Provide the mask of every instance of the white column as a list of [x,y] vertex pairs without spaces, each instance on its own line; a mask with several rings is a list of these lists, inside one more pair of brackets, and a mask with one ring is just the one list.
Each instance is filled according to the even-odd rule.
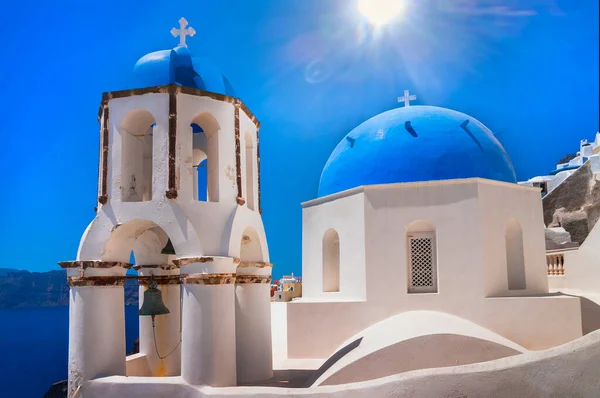
[[79,387],[84,388],[85,382],[99,376],[124,375],[126,371],[125,360],[125,327],[123,279],[118,277],[125,275],[126,269],[120,266],[108,268],[86,269],[84,277],[83,267],[77,267],[78,261],[60,264],[68,270],[70,289],[69,338],[69,372],[68,376],[69,390],[69,395],[73,394]]
[[197,165],[193,167],[192,166],[193,174],[193,196],[192,196],[194,200],[198,200],[199,199],[198,190],[198,177],[199,179],[198,172],[198,167]]
[[[236,337],[237,359],[237,376],[238,384],[267,380],[273,377],[271,325],[270,275],[257,276],[253,275],[238,275],[236,283]],[[269,275],[271,269],[269,266]]]
[[[152,321],[150,316],[139,316],[139,323],[140,353],[146,356],[151,374],[147,376],[161,377],[166,376],[177,376],[181,374],[181,323],[181,309],[180,284],[168,284],[178,279],[179,269],[167,266],[160,268],[149,268],[142,266],[139,270],[140,276],[146,277],[152,275],[156,277],[164,304],[171,313],[164,315],[155,316],[155,329],[152,328]],[[139,293],[139,307],[143,306],[144,292],[149,287],[145,284],[140,284]],[[156,346],[153,338],[156,337]]]
[[235,305],[234,274],[236,265],[233,258],[223,257],[205,257],[192,259],[181,259],[173,261],[181,266],[181,272],[186,275],[183,280],[182,349],[182,375],[185,381],[194,385],[207,385],[219,387],[236,385]]

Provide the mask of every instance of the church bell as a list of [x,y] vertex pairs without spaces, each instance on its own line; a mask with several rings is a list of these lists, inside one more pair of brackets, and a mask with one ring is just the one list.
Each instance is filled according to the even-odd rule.
[[170,313],[169,309],[164,305],[162,298],[162,292],[158,289],[158,285],[154,278],[152,277],[148,285],[148,289],[144,291],[144,298],[142,306],[139,310],[138,313],[139,316],[152,316],[168,314]]

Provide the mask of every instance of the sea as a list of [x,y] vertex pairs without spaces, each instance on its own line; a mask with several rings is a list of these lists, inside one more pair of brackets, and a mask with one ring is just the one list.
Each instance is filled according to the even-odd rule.
[[[0,398],[42,398],[53,383],[67,379],[69,308],[65,307],[51,307],[4,309],[0,310]],[[139,335],[139,326],[136,305],[125,306],[127,352],[131,352],[135,340]]]

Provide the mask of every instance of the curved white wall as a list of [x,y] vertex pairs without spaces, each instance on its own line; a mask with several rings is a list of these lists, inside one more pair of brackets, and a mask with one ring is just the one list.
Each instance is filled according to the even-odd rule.
[[315,385],[341,384],[369,380],[412,370],[456,365],[487,361],[525,352],[524,348],[476,324],[455,316],[433,311],[410,311],[381,321],[352,337],[342,344],[339,349],[351,342],[361,338],[361,344],[337,361],[316,381]]

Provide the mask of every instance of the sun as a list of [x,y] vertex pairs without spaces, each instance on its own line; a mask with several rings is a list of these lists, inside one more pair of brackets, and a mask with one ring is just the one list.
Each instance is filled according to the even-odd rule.
[[404,8],[404,0],[358,0],[358,6],[360,11],[372,24],[380,26],[388,23],[403,12]]

